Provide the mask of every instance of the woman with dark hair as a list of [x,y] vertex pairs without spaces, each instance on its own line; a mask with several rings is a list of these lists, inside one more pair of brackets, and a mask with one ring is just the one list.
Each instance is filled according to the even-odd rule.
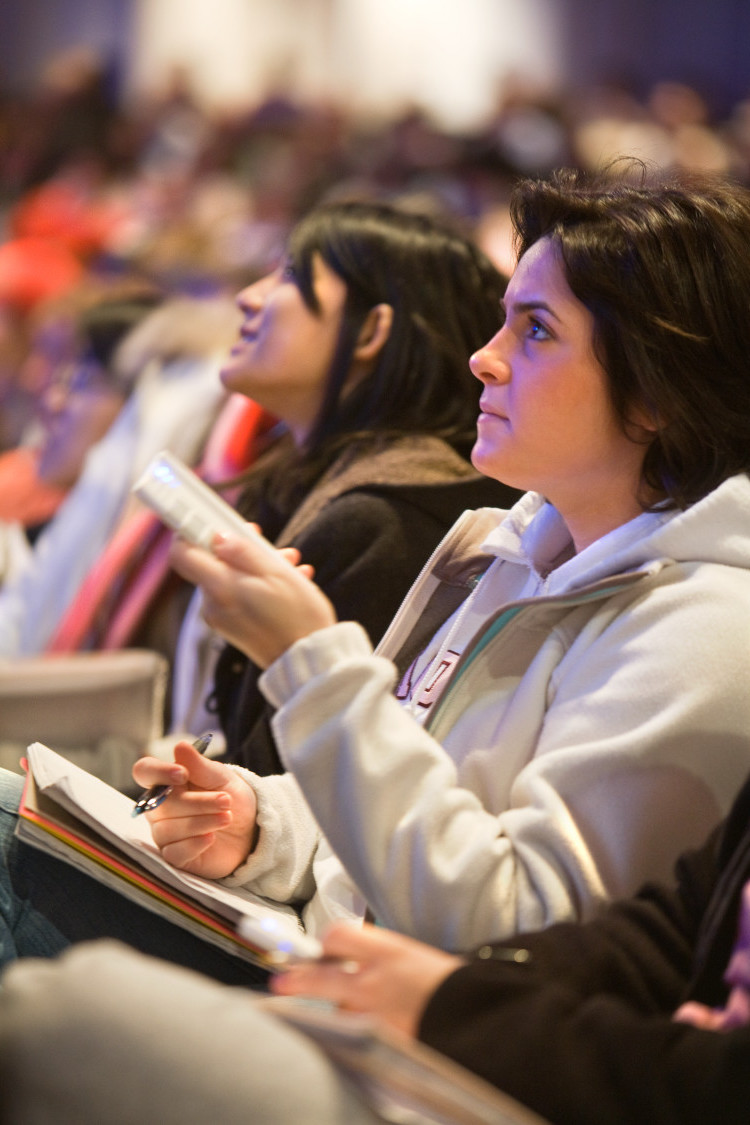
[[[520,257],[542,238],[550,238],[559,253],[570,290],[593,315],[593,346],[607,377],[608,394],[624,431],[644,443],[641,495],[644,507],[686,508],[736,473],[747,471],[750,434],[750,386],[745,371],[747,355],[743,334],[737,331],[736,316],[745,307],[748,272],[746,229],[748,199],[744,190],[729,185],[691,180],[663,185],[657,195],[647,187],[618,185],[600,193],[579,188],[575,175],[560,174],[555,184],[529,182],[515,196],[512,219],[518,234],[517,250]],[[645,429],[637,421],[638,410],[648,417]]]
[[[315,289],[316,257],[346,285],[342,320],[320,410],[303,442],[306,459],[332,443],[339,446],[353,434],[428,432],[441,435],[470,450],[474,435],[475,417],[470,404],[476,392],[466,365],[465,341],[481,336],[504,291],[505,281],[474,244],[428,217],[377,204],[349,202],[320,207],[297,225],[290,237],[284,275],[294,279],[308,308],[319,313],[322,306]],[[351,366],[365,329],[375,338],[375,325],[383,319],[388,325],[368,379],[352,378]]]
[[[204,588],[206,619],[266,669],[261,689],[277,709],[273,729],[289,776],[272,780],[231,772],[179,746],[176,766],[145,760],[135,766],[138,783],[187,780],[154,815],[153,835],[172,863],[213,876],[228,875],[264,895],[305,903],[304,916],[316,927],[337,905],[315,879],[330,846],[379,921],[453,951],[561,919],[588,917],[606,899],[631,892],[647,877],[666,876],[679,850],[697,843],[726,810],[750,762],[750,698],[743,686],[750,668],[750,481],[750,383],[747,379],[750,207],[746,191],[725,183],[587,183],[571,175],[519,185],[513,205],[520,257],[505,294],[505,325],[470,361],[483,388],[473,463],[488,475],[529,491],[509,513],[468,512],[439,547],[374,655],[358,627],[337,618],[311,582],[236,542],[218,543],[212,555],[175,541],[174,565]],[[217,814],[219,791],[229,799]]]
[[[171,557],[181,573],[203,586],[207,620],[265,670],[259,686],[276,711],[273,728],[286,773],[272,778],[202,757],[187,743],[177,743],[172,763],[145,757],[133,769],[138,785],[170,784],[171,794],[149,817],[155,843],[175,866],[296,905],[308,929],[318,934],[332,918],[370,911],[380,923],[457,952],[559,921],[590,917],[609,899],[630,893],[646,879],[666,876],[680,851],[699,842],[727,809],[750,763],[750,628],[750,441],[750,404],[727,407],[727,394],[740,393],[732,364],[738,335],[750,353],[750,257],[732,257],[750,233],[750,199],[743,190],[723,184],[590,184],[564,179],[519,186],[515,211],[523,251],[504,297],[505,323],[469,362],[483,389],[472,462],[487,475],[530,490],[508,513],[487,508],[465,513],[436,550],[374,654],[362,627],[337,616],[306,570],[249,542],[218,538],[211,553],[175,540]],[[211,956],[180,950],[169,925],[147,934],[141,911],[13,840],[18,784],[3,777],[0,789],[6,909],[0,932],[7,958],[37,952],[48,955],[83,937],[110,935],[230,979],[243,979]],[[658,435],[665,445],[674,414],[658,384],[683,383],[687,354],[721,413],[715,484],[689,504],[682,498],[691,469],[656,478],[643,467]],[[616,313],[603,298],[624,289],[620,347],[642,347],[659,377],[642,386],[635,377],[615,408],[612,373],[598,341]],[[688,271],[680,247],[688,238],[696,247]],[[719,431],[704,396],[705,427]],[[732,340],[715,328],[732,324]]]
[[[226,388],[252,398],[282,420],[280,436],[247,474],[238,509],[277,544],[298,548],[341,617],[359,621],[376,642],[431,551],[462,510],[482,504],[510,506],[520,494],[479,474],[467,461],[475,433],[478,389],[467,366],[467,356],[496,325],[505,280],[469,240],[429,218],[375,203],[345,202],[322,206],[303,219],[291,233],[286,257],[277,270],[239,293],[238,304],[244,318],[240,336],[220,375]],[[209,708],[217,710],[226,745],[223,757],[264,774],[282,770],[269,725],[272,711],[257,688],[258,669],[231,645],[219,656]],[[176,725],[195,732],[212,722],[182,702]],[[194,701],[205,693],[214,641],[204,638],[203,672],[191,690]],[[195,649],[195,604],[185,629],[189,655]]]

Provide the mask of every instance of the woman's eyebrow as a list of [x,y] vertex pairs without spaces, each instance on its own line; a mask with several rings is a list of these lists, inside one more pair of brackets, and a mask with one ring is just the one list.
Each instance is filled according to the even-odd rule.
[[[535,311],[545,311],[556,320],[559,322],[560,318],[548,304],[548,303],[540,299],[532,299],[523,301],[514,301],[510,302],[512,309],[515,313],[523,313]],[[507,314],[508,308],[505,300],[500,300],[500,306],[502,311]]]

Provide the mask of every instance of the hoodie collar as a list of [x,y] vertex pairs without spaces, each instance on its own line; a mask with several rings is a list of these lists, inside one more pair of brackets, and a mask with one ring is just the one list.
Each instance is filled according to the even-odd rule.
[[559,512],[538,493],[527,493],[484,540],[481,550],[496,557],[528,567],[544,585],[546,593],[559,593],[634,569],[652,569],[652,564],[666,560],[715,562],[750,568],[750,481],[744,473],[727,480],[687,510],[668,510],[642,513],[560,563],[559,558],[572,549],[571,537]]

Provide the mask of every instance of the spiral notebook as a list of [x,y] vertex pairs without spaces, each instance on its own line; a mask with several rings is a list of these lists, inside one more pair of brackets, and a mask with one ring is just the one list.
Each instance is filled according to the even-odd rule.
[[218,882],[177,870],[164,860],[152,840],[150,828],[145,817],[132,817],[133,801],[38,741],[27,748],[27,775],[15,834],[23,841],[74,866],[150,910],[231,953],[267,969],[272,964],[264,952],[235,933],[239,918],[248,914],[258,918],[283,915],[294,924],[300,924],[293,908],[266,900],[242,889],[229,888]]

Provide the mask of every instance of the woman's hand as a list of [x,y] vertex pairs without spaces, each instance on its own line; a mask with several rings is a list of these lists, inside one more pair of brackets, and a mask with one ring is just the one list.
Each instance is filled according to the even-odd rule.
[[750,1024],[750,884],[745,884],[741,897],[737,937],[723,979],[731,988],[725,1007],[712,1008],[696,1001],[684,1003],[675,1013],[673,1018],[678,1022],[686,1023],[705,1030],[728,1031]]
[[388,930],[368,925],[361,927],[339,922],[330,928],[323,939],[324,960],[295,965],[272,979],[271,990],[280,995],[299,995],[332,1001],[342,1009],[372,1014],[391,1026],[411,1036],[415,1036],[426,1004],[441,982],[464,963],[462,959]]
[[202,757],[188,742],[178,742],[174,749],[174,764],[150,757],[141,758],[133,767],[133,778],[143,789],[162,784],[173,786],[172,791],[157,809],[145,814],[150,821],[154,840],[166,860],[176,867],[208,878],[217,879],[232,873],[247,857],[255,844],[257,803],[254,791],[225,764]]
[[183,577],[201,586],[204,596],[203,615],[208,624],[263,668],[268,667],[296,641],[317,630],[335,623],[336,615],[330,602],[312,581],[310,567],[293,565],[297,552],[285,551],[269,552],[264,545],[233,536],[217,536],[211,552],[191,546],[179,538],[175,538],[170,549],[170,562]]

